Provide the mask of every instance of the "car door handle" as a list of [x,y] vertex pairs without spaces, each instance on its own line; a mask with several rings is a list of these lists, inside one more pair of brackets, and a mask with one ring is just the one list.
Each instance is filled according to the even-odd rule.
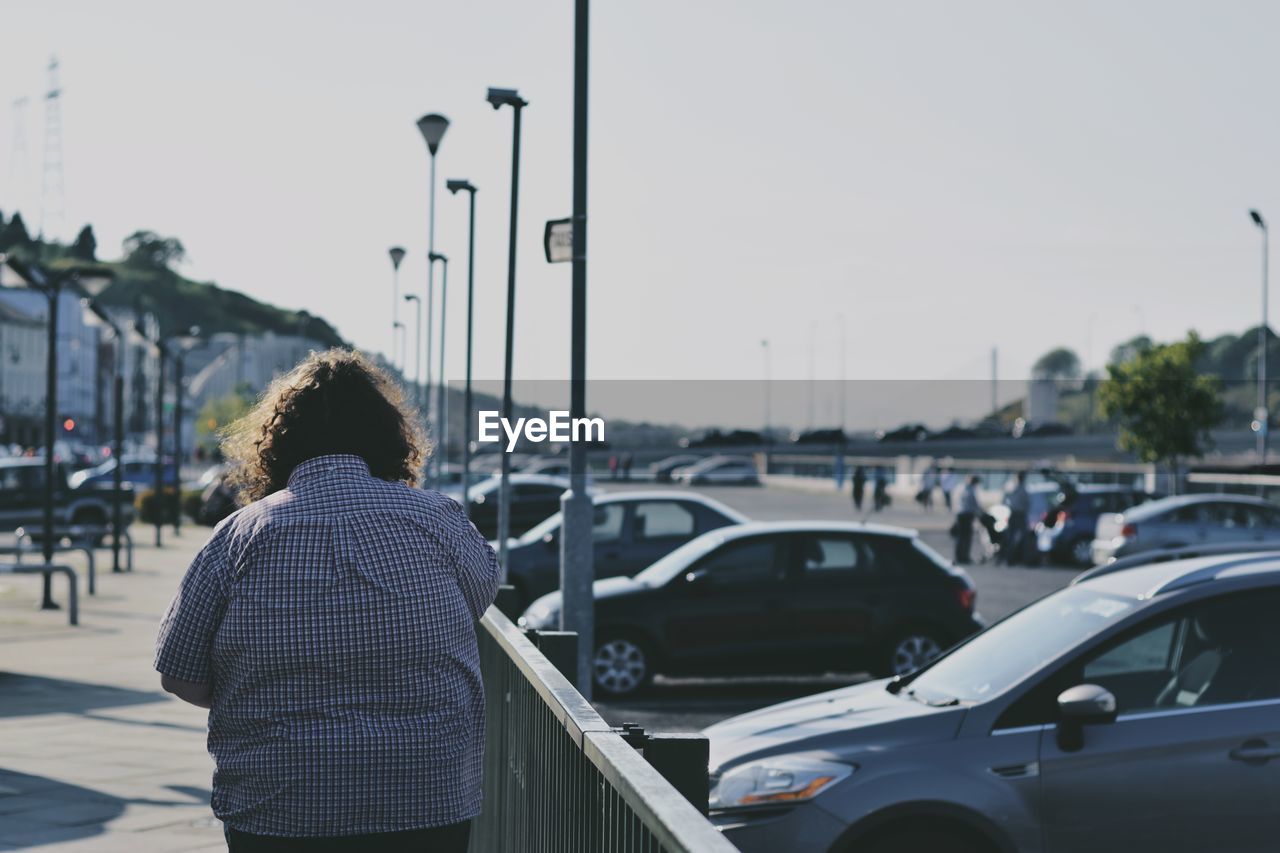
[[1271,746],[1260,740],[1249,740],[1242,745],[1230,751],[1228,756],[1233,760],[1241,761],[1248,764],[1263,764],[1270,760],[1280,757],[1280,746]]

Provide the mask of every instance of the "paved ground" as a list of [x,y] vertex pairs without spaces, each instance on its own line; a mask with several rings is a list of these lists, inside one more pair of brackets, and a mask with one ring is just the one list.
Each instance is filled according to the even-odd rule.
[[[189,560],[208,532],[191,527],[162,550],[139,546],[136,570],[130,575],[99,574],[97,597],[85,596],[82,576],[81,627],[69,628],[64,612],[37,612],[40,582],[36,576],[0,576],[0,850],[38,847],[43,850],[127,853],[224,849],[221,828],[208,807],[212,763],[204,749],[205,712],[162,694],[150,663],[157,622]],[[55,581],[55,596],[66,602],[60,578]],[[139,530],[139,543],[151,540]]]
[[[0,851],[36,847],[43,850],[145,853],[223,848],[221,828],[207,806],[212,766],[204,747],[206,713],[162,694],[150,665],[157,623],[185,567],[208,533],[194,526],[159,550],[149,547],[150,530],[138,530],[137,570],[129,576],[100,572],[96,597],[82,595],[81,626],[69,628],[64,612],[38,612],[39,578],[30,576],[0,576]],[[721,680],[691,679],[661,683],[641,701],[601,709],[612,722],[635,721],[657,730],[695,730],[726,716],[855,681],[856,675],[815,679]],[[709,492],[755,518],[851,518],[848,500],[826,491],[720,488]],[[998,569],[980,566],[972,571],[979,587],[979,609],[994,618],[1065,583],[1072,573],[1056,569]],[[913,506],[886,511],[875,520],[918,527],[935,547],[947,547],[949,518],[941,512],[926,516]],[[59,600],[66,599],[60,579],[54,583]]]

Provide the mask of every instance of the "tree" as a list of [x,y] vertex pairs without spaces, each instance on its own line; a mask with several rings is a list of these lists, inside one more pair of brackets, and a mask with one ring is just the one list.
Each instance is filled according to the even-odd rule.
[[132,267],[157,270],[170,268],[174,265],[181,263],[186,257],[185,248],[177,238],[163,237],[152,231],[146,230],[139,230],[127,237],[123,243],[126,264]]
[[1108,378],[1100,387],[1098,396],[1103,416],[1115,419],[1119,428],[1118,447],[1135,453],[1141,461],[1167,465],[1175,473],[1179,459],[1201,456],[1210,443],[1209,431],[1221,422],[1224,413],[1218,377],[1203,374],[1195,368],[1206,347],[1195,332],[1190,332],[1185,340],[1177,343],[1151,345],[1136,351],[1130,360],[1108,364]]
[[1133,360],[1141,353],[1151,349],[1153,345],[1152,339],[1146,335],[1139,335],[1114,347],[1110,353],[1110,362],[1116,364],[1122,364]]
[[69,253],[75,259],[89,262],[96,261],[97,242],[91,225],[86,224],[79,232],[74,243],[70,248]]
[[1032,368],[1032,375],[1038,379],[1065,380],[1075,380],[1080,378],[1082,374],[1082,368],[1080,360],[1074,351],[1064,347],[1059,347],[1044,354],[1035,362]]
[[0,232],[0,252],[8,251],[14,249],[27,248],[32,247],[33,243],[20,212],[15,212],[10,220]]

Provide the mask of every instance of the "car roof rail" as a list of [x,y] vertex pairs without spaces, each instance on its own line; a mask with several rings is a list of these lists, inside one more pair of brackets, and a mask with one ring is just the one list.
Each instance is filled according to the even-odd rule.
[[1071,581],[1071,585],[1132,568],[1167,562],[1171,562],[1206,557],[1265,552],[1280,552],[1280,539],[1243,543],[1231,543],[1211,544],[1165,549],[1152,552],[1145,552],[1118,559],[1110,563],[1090,569],[1078,575]]
[[1261,563],[1274,562],[1280,555],[1273,554],[1245,559],[1216,563],[1168,580],[1151,589],[1147,595],[1148,598],[1207,582],[1215,580],[1221,573],[1230,569]]

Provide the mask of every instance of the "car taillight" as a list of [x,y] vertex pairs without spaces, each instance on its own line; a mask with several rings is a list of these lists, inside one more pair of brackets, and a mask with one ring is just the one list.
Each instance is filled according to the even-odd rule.
[[963,586],[956,589],[957,598],[962,608],[968,612],[973,612],[976,599],[976,589],[967,586]]
[[1138,529],[1136,524],[1130,523],[1124,525],[1121,531],[1121,536],[1127,539],[1136,539],[1138,536]]

